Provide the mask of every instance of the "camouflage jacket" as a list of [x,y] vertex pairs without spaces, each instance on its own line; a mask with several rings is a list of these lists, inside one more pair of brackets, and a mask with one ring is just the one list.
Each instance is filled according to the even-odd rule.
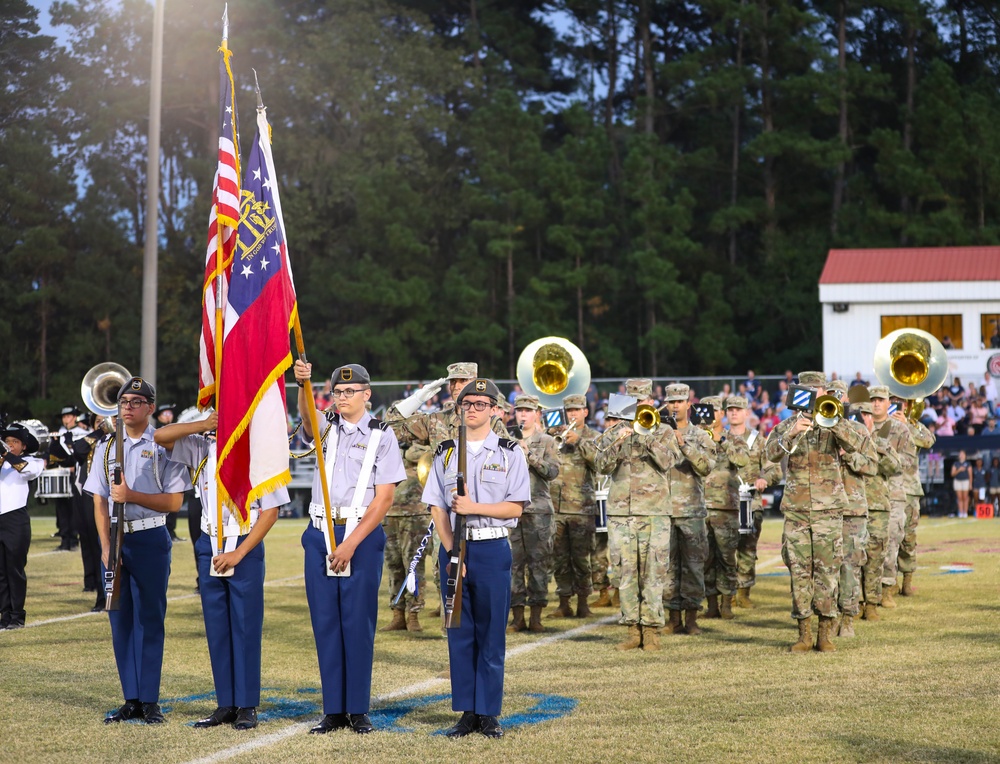
[[865,483],[866,495],[869,511],[890,511],[889,486],[889,478],[899,472],[901,465],[899,457],[887,440],[879,437],[877,431],[870,436],[878,457],[878,467],[876,476],[865,476]]
[[555,512],[561,514],[592,515],[596,514],[596,504],[594,496],[594,459],[596,455],[595,444],[600,433],[586,426],[580,432],[580,440],[574,445],[564,443],[557,451],[559,463],[559,474],[550,484],[551,498]]
[[550,493],[549,483],[557,477],[560,471],[560,466],[555,439],[540,430],[522,441],[527,447],[526,457],[529,469],[531,498],[530,504],[524,507],[523,514],[550,514],[554,511]]
[[901,464],[901,470],[889,479],[890,500],[894,502],[906,503],[909,496],[924,496],[917,472],[919,467],[916,445],[913,440],[909,426],[889,417],[881,423],[875,423],[875,432],[886,438],[899,457]]
[[[428,414],[419,413],[406,419],[401,422],[403,435],[395,426],[397,437],[401,444],[405,442],[429,446],[433,452],[444,441],[458,438],[458,429],[460,425],[460,417],[458,412],[452,404],[440,411]],[[491,423],[491,429],[502,439],[509,439],[510,435],[501,419],[494,417]]]
[[932,448],[936,441],[936,436],[927,429],[920,421],[909,424],[911,436],[915,444],[918,448],[927,449]]
[[[608,430],[596,441],[595,472],[612,476],[607,506],[608,516],[668,516],[670,507],[670,486],[669,473],[674,464],[683,459],[673,429],[661,424],[655,433],[648,435],[636,435],[626,421],[617,427],[626,429]],[[620,441],[615,438],[624,434]]]
[[412,436],[408,431],[405,425],[405,420],[390,421],[387,417],[388,422],[396,435],[402,457],[406,475],[406,479],[397,485],[394,494],[393,503],[385,516],[389,517],[408,516],[429,514],[427,506],[421,502],[422,487],[417,479],[417,465],[420,458],[424,453],[433,453],[428,446],[414,443]]
[[[748,443],[749,459],[747,465],[739,469],[739,475],[744,482],[752,485],[759,479],[763,479],[769,487],[778,484],[784,475],[781,464],[775,464],[766,459],[764,446],[767,437],[745,427],[743,434],[735,435],[731,433],[729,437],[738,437]],[[752,511],[762,510],[762,501],[761,492],[755,492],[752,501]]]
[[715,466],[715,443],[711,435],[701,428],[690,424],[680,431],[685,443],[679,447],[682,459],[675,463],[670,470],[670,509],[669,513],[671,517],[703,517],[707,516],[705,500],[704,480],[712,471]]
[[878,455],[871,437],[866,426],[859,422],[847,420],[847,424],[853,427],[863,438],[862,446],[856,452],[843,454],[841,458],[842,474],[847,501],[844,516],[867,516],[867,478],[875,476],[878,470]]
[[781,504],[781,512],[835,512],[841,515],[848,505],[841,472],[840,448],[850,454],[863,447],[864,437],[844,418],[831,428],[822,428],[815,425],[810,430],[792,438],[787,435],[797,420],[793,417],[782,421],[772,430],[765,445],[766,459],[777,464],[787,455],[788,463],[785,488]]
[[715,446],[715,466],[704,481],[704,490],[705,504],[707,508],[737,511],[739,507],[739,471],[748,465],[750,458],[746,443],[741,437],[728,437],[728,433],[723,433],[723,437]]

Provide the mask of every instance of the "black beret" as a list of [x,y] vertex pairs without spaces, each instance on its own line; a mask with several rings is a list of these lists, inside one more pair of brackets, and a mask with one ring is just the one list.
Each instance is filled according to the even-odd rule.
[[132,377],[119,389],[117,399],[120,400],[123,395],[130,394],[145,396],[152,403],[155,399],[155,390],[152,385],[147,382],[140,377]]
[[357,364],[347,364],[336,369],[331,376],[331,383],[334,387],[339,384],[371,384],[370,376],[366,369],[362,366]]
[[461,402],[466,396],[473,395],[477,395],[490,397],[496,406],[502,397],[498,387],[492,380],[479,378],[471,381],[464,387],[457,397],[456,404]]

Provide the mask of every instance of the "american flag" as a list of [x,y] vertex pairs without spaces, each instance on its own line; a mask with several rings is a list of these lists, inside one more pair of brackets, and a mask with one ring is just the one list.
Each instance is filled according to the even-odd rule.
[[231,55],[224,38],[220,51],[220,117],[217,168],[213,184],[212,204],[210,213],[203,292],[202,329],[199,344],[199,388],[198,405],[203,409],[213,405],[216,391],[216,267],[217,259],[221,257],[222,269],[222,305],[225,306],[225,296],[239,218],[239,156],[237,114],[232,73],[229,60]]
[[219,488],[223,500],[238,511],[245,528],[251,502],[290,482],[284,375],[292,363],[289,336],[296,315],[297,305],[288,256],[276,177],[269,141],[270,133],[264,109],[258,108],[257,135],[249,157],[243,188],[238,241],[232,264],[225,316],[225,331],[220,386],[218,439],[219,449],[218,466]]

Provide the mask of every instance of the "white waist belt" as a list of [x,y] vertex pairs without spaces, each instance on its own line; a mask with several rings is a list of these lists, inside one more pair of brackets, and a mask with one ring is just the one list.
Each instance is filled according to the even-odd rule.
[[[223,528],[223,538],[237,537],[243,535],[239,527],[239,524],[234,515],[230,515],[230,521]],[[214,512],[212,517],[204,513],[202,516],[201,528],[202,532],[214,538],[216,537],[214,518]],[[255,509],[250,511],[249,516],[249,522],[251,529],[256,522],[259,516],[259,511]]]
[[[131,521],[124,521],[124,533],[131,533],[160,527],[166,525],[167,517],[162,514],[158,516]],[[111,521],[114,522],[114,517]]]
[[[343,506],[341,507],[331,507],[331,516],[335,525],[345,525],[348,519],[362,519],[368,507],[363,506],[357,507]],[[309,508],[309,514],[313,527],[321,530],[325,519],[325,509],[324,505],[315,503],[310,503]]]
[[466,535],[467,540],[476,541],[491,540],[509,537],[509,529],[506,527],[486,527],[484,528],[466,528]]

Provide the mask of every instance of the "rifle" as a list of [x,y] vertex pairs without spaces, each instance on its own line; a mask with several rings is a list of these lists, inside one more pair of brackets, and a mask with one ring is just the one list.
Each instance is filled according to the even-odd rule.
[[[456,513],[455,527],[450,558],[450,569],[445,600],[444,625],[446,629],[459,628],[461,624],[463,570],[466,553],[466,516]],[[460,410],[460,417],[457,460],[457,495],[466,496],[466,471],[467,467],[466,432],[464,412]]]
[[[108,563],[105,574],[104,588],[106,596],[106,610],[111,611],[119,610],[121,554],[124,534],[125,512],[124,504],[114,501],[111,521]],[[119,403],[116,420],[115,445],[115,458],[113,476],[114,484],[118,485],[122,484],[123,458],[123,425],[121,417],[121,407]]]

